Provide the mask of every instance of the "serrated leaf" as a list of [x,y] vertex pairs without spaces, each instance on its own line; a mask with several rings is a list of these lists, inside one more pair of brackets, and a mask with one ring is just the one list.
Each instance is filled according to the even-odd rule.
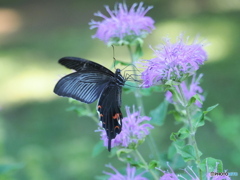
[[92,157],[95,157],[99,155],[105,150],[106,150],[106,147],[104,147],[103,142],[104,141],[99,141],[94,147],[92,151]]
[[183,158],[185,162],[187,162],[191,160],[195,160],[196,159],[196,155],[194,151],[194,149],[191,145],[187,145],[182,148],[177,147],[179,146],[175,146],[177,150],[177,154],[178,152]]
[[[181,155],[185,162],[187,162],[191,160],[196,160],[196,153],[193,146],[189,145],[184,145],[184,142],[182,141],[176,141],[175,140],[174,145],[177,151],[177,153]],[[203,154],[199,151],[198,150],[198,155],[200,156]]]
[[221,160],[210,157],[207,157],[209,158],[205,158],[204,161],[203,159],[200,165],[201,170],[207,173],[214,172],[224,172],[223,165],[223,164]]
[[172,132],[174,133],[171,133],[170,138],[170,140],[175,141],[180,139],[184,139],[188,137],[189,137],[190,132],[189,131],[187,128],[184,127],[182,128],[176,133]]
[[184,128],[181,128],[178,132],[178,138],[180,139],[184,139],[188,137],[189,137],[189,135],[190,133],[188,128],[182,127]]
[[152,124],[160,126],[163,124],[166,117],[168,106],[169,103],[165,100],[160,104],[160,105],[153,110],[150,111],[150,117],[152,117],[151,121],[149,122]]

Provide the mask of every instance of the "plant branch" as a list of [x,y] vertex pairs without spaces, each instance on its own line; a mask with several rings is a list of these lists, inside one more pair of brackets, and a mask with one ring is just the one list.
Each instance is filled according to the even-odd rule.
[[155,180],[159,180],[158,176],[153,172],[155,171],[153,171],[148,168],[148,164],[147,163],[140,153],[136,148],[135,151],[133,152],[135,152],[137,156],[144,165],[145,169],[150,171],[150,172],[154,178]]
[[202,180],[202,172],[200,168],[201,159],[200,158],[199,151],[195,137],[196,131],[196,130],[193,126],[191,119],[191,117],[189,107],[186,99],[183,92],[181,85],[178,85],[178,87],[180,91],[180,95],[184,103],[184,107],[186,111],[186,116],[189,127],[190,133],[189,141],[190,145],[192,145],[194,149],[196,156],[196,161],[195,161],[198,167],[200,180]]

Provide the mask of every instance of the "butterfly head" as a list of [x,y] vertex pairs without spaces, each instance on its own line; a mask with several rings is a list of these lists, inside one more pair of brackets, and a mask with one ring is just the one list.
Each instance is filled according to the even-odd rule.
[[120,74],[121,72],[121,70],[120,69],[116,69],[115,75],[116,74]]

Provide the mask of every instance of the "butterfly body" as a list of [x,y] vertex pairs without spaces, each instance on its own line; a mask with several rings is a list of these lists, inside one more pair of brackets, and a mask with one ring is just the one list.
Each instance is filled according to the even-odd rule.
[[103,66],[99,64],[85,59],[73,57],[64,57],[59,60],[59,63],[65,66],[70,69],[77,71],[65,76],[59,80],[54,89],[54,91],[57,95],[65,97],[70,97],[80,101],[88,104],[92,103],[98,99],[97,110],[99,114],[99,119],[102,123],[102,127],[105,129],[109,140],[108,145],[109,152],[111,148],[111,140],[115,138],[117,134],[121,132],[122,121],[121,104],[121,92],[126,80],[124,78],[121,74],[120,69],[116,69],[116,72],[114,73],[108,69]]

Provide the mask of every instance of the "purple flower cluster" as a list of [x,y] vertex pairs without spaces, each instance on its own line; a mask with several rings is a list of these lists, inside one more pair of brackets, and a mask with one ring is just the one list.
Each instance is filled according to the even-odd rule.
[[[183,91],[183,93],[187,101],[189,101],[191,97],[192,97],[197,94],[199,94],[199,96],[202,102],[206,99],[205,98],[201,93],[203,93],[203,89],[199,86],[200,80],[201,79],[203,75],[201,74],[199,75],[197,79],[196,80],[196,75],[195,73],[192,77],[192,80],[190,84],[188,86],[186,82],[187,81],[183,81],[180,85]],[[172,95],[173,94],[169,91],[167,91],[165,95],[166,100],[171,103],[174,103]],[[200,109],[202,106],[201,102],[197,101],[195,103],[196,107],[197,105]],[[176,85],[175,87],[179,95],[180,91],[179,89]]]
[[[120,134],[116,136],[116,138],[112,140],[112,147],[118,146],[125,147],[134,147],[143,141],[148,134],[149,134],[149,130],[154,128],[153,126],[143,121],[150,121],[151,118],[146,116],[140,116],[140,112],[139,111],[131,113],[130,114],[130,109],[131,108],[127,107],[126,108],[127,117],[123,118],[122,123],[122,130]],[[100,128],[96,131],[100,131],[101,133],[101,138],[104,142],[104,146],[108,147],[108,138],[105,130],[101,128]]]
[[160,46],[159,50],[153,50],[156,56],[154,59],[148,60],[143,61],[144,71],[142,73],[143,87],[148,87],[159,84],[163,84],[170,80],[180,82],[187,76],[192,75],[199,67],[199,65],[202,65],[207,58],[207,54],[203,48],[203,44],[198,42],[196,38],[193,43],[189,45],[187,44],[188,38],[184,41],[183,33],[178,37],[178,41],[174,44],[169,41],[171,40],[165,37],[165,44],[161,45]]
[[110,176],[108,180],[148,180],[148,179],[142,176],[146,171],[143,172],[137,175],[136,174],[136,167],[131,167],[130,164],[127,164],[126,173],[126,175],[122,175],[119,171],[110,164],[105,166],[108,167],[112,169],[115,173],[115,174],[107,172],[104,171],[103,173]]
[[97,28],[97,31],[93,38],[97,38],[103,41],[109,45],[118,45],[129,44],[134,43],[140,39],[146,37],[147,34],[151,33],[154,28],[154,19],[144,15],[153,7],[151,6],[144,8],[142,3],[137,4],[135,2],[129,10],[125,3],[119,3],[115,5],[115,9],[111,11],[107,5],[105,7],[110,16],[109,18],[100,12],[93,14],[104,19],[101,21],[96,21],[92,20],[89,24],[91,29]]

